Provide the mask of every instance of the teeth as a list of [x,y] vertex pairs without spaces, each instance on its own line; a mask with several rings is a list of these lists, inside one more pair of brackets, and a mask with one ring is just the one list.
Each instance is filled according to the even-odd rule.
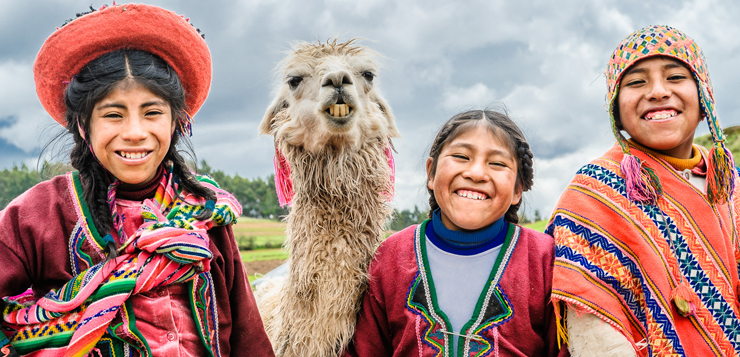
[[334,117],[344,117],[349,114],[351,108],[349,105],[345,104],[334,104],[328,108],[329,112],[330,115]]
[[651,120],[658,119],[656,120],[665,119],[675,116],[678,113],[674,110],[664,110],[662,111],[652,112],[647,114],[645,117],[647,120]]
[[465,190],[460,190],[456,192],[459,196],[471,199],[481,200],[485,200],[487,198],[484,194],[477,192]]
[[136,153],[122,152],[123,151],[119,152],[121,156],[126,158],[133,159],[138,159],[143,157],[147,155],[147,153],[145,152],[138,152]]

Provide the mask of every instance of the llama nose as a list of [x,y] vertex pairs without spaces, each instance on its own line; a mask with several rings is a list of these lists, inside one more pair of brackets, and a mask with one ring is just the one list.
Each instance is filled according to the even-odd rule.
[[336,88],[341,88],[345,85],[351,85],[352,81],[351,74],[347,71],[343,70],[329,73],[325,75],[322,82],[322,86],[333,86]]

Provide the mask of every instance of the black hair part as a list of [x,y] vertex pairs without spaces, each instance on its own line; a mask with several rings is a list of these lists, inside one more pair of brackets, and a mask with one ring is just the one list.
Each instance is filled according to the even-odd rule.
[[[107,202],[108,186],[113,178],[94,156],[89,145],[91,130],[91,117],[95,104],[107,96],[118,85],[124,81],[133,81],[143,86],[169,103],[176,132],[171,141],[170,146],[163,160],[164,162],[171,161],[173,165],[173,172],[179,179],[180,187],[193,194],[206,200],[216,201],[215,193],[198,182],[188,168],[186,163],[176,147],[182,135],[182,129],[179,123],[180,116],[186,115],[185,91],[175,71],[162,59],[150,53],[137,50],[122,49],[108,53],[88,63],[69,83],[65,95],[67,129],[73,136],[74,144],[70,152],[71,165],[80,172],[84,198],[88,206],[98,233],[103,237],[113,229],[112,215]],[[206,209],[195,218],[205,219],[211,216],[212,210]],[[115,257],[115,247],[111,247],[112,242],[107,249],[109,253],[108,260]]]
[[[533,155],[523,133],[505,112],[501,112],[490,110],[472,110],[455,115],[444,124],[436,136],[430,148],[429,157],[432,159],[430,177],[435,175],[440,153],[447,144],[466,131],[480,125],[484,125],[503,141],[508,143],[510,151],[516,158],[517,166],[516,188],[524,192],[530,190],[533,184]],[[514,223],[519,222],[518,210],[521,205],[522,199],[516,204],[510,206],[504,216],[507,221]],[[429,203],[430,207],[429,218],[432,218],[432,214],[439,206],[434,195],[434,191],[427,187],[430,196]]]

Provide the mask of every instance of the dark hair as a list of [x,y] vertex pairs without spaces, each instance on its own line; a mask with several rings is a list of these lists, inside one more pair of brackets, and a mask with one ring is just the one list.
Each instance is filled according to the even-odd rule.
[[[523,192],[529,190],[533,184],[533,155],[523,134],[516,124],[505,113],[489,110],[474,110],[457,114],[446,122],[439,131],[430,148],[429,156],[432,160],[430,176],[435,176],[439,156],[444,146],[466,131],[480,125],[484,125],[503,141],[509,145],[510,152],[514,154],[517,162],[517,169],[516,188]],[[514,223],[519,223],[518,210],[521,204],[521,200],[517,204],[511,205],[505,214],[505,220]],[[431,218],[433,213],[439,206],[436,200],[432,189],[427,188],[430,195],[429,202],[430,206],[429,217]]]
[[[104,98],[120,83],[125,80],[135,81],[169,103],[176,131],[163,161],[171,161],[173,165],[173,172],[179,179],[180,187],[193,194],[204,199],[215,201],[216,197],[213,191],[201,185],[193,176],[176,147],[183,131],[179,123],[180,116],[186,115],[185,91],[176,72],[161,58],[144,51],[123,49],[105,54],[87,64],[69,83],[65,95],[67,130],[73,135],[74,145],[70,152],[71,165],[80,172],[84,197],[97,230],[103,236],[107,235],[113,227],[112,216],[107,201],[108,186],[110,181],[108,171],[101,166],[88,145],[90,132],[90,120],[95,104]],[[108,259],[115,257],[115,245],[109,243],[107,248],[108,252]],[[213,212],[206,208],[196,219],[207,219]],[[80,132],[79,128],[83,129],[86,137]]]

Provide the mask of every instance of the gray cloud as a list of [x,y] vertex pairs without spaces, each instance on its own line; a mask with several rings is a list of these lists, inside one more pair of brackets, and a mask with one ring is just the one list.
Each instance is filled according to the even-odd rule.
[[[535,189],[525,197],[531,211],[537,208],[546,216],[576,169],[609,148],[613,142],[604,108],[605,85],[602,73],[613,48],[630,32],[653,23],[671,24],[691,35],[705,49],[714,85],[719,114],[725,126],[740,124],[740,107],[734,99],[734,87],[740,76],[735,64],[740,62],[740,6],[729,0],[645,2],[636,0],[612,1],[449,1],[332,0],[318,1],[259,0],[206,2],[205,1],[149,1],[187,16],[205,33],[213,58],[214,75],[210,96],[195,120],[193,142],[199,158],[207,160],[212,167],[249,177],[264,177],[272,173],[272,139],[258,136],[256,128],[269,102],[275,78],[273,69],[293,40],[312,41],[338,36],[342,39],[357,37],[370,39],[363,42],[386,57],[379,80],[395,114],[403,137],[394,142],[397,149],[397,207],[406,208],[426,204],[424,154],[439,126],[458,111],[503,104],[529,137],[536,159]],[[0,117],[17,117],[16,124],[0,126],[0,168],[11,166],[15,162],[34,162],[40,146],[51,137],[43,132],[54,124],[35,98],[31,68],[37,51],[53,29],[90,5],[89,0],[30,2],[5,0],[0,18]]]

